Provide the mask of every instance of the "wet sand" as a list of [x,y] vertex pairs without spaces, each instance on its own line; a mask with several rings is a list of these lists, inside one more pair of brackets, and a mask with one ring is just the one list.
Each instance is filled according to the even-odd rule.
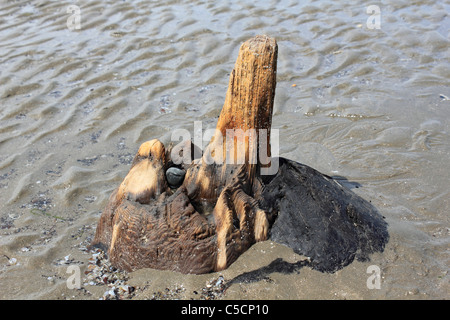
[[[99,299],[115,285],[129,285],[135,291],[123,297],[134,299],[201,299],[207,297],[217,299],[449,299],[450,190],[448,186],[450,167],[450,57],[449,53],[450,5],[444,1],[386,2],[381,5],[380,29],[368,29],[365,1],[349,5],[344,2],[315,1],[299,4],[295,1],[269,1],[263,4],[242,1],[181,3],[177,1],[158,3],[146,1],[74,1],[80,9],[80,29],[71,31],[67,25],[69,3],[42,1],[0,3],[0,220],[0,299]],[[103,283],[89,279],[94,254],[85,249],[92,239],[98,219],[109,196],[127,174],[133,157],[141,143],[154,138],[169,143],[173,129],[183,128],[193,133],[194,121],[202,121],[203,129],[214,127],[224,101],[229,77],[242,42],[259,33],[277,38],[279,48],[277,86],[272,127],[280,132],[280,156],[304,163],[338,179],[377,208],[389,224],[390,240],[384,252],[372,256],[369,262],[355,262],[333,274],[315,271],[301,263],[305,258],[280,245],[267,241],[254,246],[223,272],[204,275],[183,275],[172,272],[146,269],[122,275],[122,282]],[[68,289],[68,266],[79,266],[81,273],[81,289]],[[367,268],[373,264],[380,269],[380,288],[369,289]]]

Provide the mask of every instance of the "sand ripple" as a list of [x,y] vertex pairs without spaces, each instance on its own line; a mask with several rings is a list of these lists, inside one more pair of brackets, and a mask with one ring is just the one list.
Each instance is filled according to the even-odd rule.
[[[419,288],[414,297],[448,298],[448,266],[444,251],[449,242],[448,195],[450,102],[444,98],[450,96],[449,29],[448,4],[432,1],[399,2],[389,1],[381,5],[381,29],[367,29],[366,2],[349,5],[343,1],[234,1],[220,2],[190,1],[77,1],[81,11],[80,29],[71,31],[67,26],[69,2],[44,1],[4,2],[0,9],[0,229],[0,264],[1,298],[67,297],[73,293],[65,287],[65,267],[55,262],[70,254],[84,268],[88,257],[80,248],[92,237],[97,220],[111,192],[126,174],[138,146],[146,140],[156,138],[169,143],[172,130],[182,128],[193,131],[193,121],[202,120],[205,129],[214,125],[225,97],[229,74],[234,64],[240,44],[255,34],[267,34],[277,38],[279,49],[278,82],[272,127],[280,129],[280,154],[305,163],[340,179],[377,206],[391,225],[393,235],[388,254],[374,262],[384,268],[386,283],[382,293],[389,298],[403,297],[413,288]],[[365,277],[358,286],[345,277],[336,284],[339,297],[375,297],[365,286]],[[280,277],[273,295],[293,286],[306,292],[301,278]],[[18,264],[10,265],[4,256],[17,258]],[[245,272],[242,262],[234,272]],[[327,297],[329,292],[325,290],[317,295]],[[364,277],[366,264],[359,267]],[[291,299],[302,295],[292,293]]]

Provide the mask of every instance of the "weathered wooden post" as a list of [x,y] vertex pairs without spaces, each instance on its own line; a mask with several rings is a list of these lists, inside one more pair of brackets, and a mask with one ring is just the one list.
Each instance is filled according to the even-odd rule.
[[[252,196],[253,182],[258,164],[258,143],[254,143],[260,129],[267,130],[266,138],[269,142],[273,104],[276,82],[277,46],[275,39],[264,36],[257,36],[242,44],[234,69],[231,74],[225,101],[217,126],[216,134],[211,141],[203,157],[210,156],[214,161],[198,161],[187,166],[184,183],[175,192],[169,186],[164,175],[170,160],[170,153],[159,140],[148,141],[140,146],[128,174],[117,190],[112,194],[108,206],[102,214],[93,244],[103,245],[114,265],[130,270],[147,267],[176,270],[187,273],[202,273],[225,268],[257,240],[266,240],[269,225],[265,212],[257,207],[257,202]],[[227,154],[227,133],[235,128],[245,133],[252,132],[252,136],[233,136],[234,154]],[[245,143],[243,152],[238,152],[241,143]],[[212,212],[207,212],[206,207],[213,208]]]
[[[145,267],[178,271],[184,273],[203,273],[225,269],[253,244],[268,238],[291,247],[296,252],[310,257],[314,268],[325,271],[335,271],[357,258],[366,259],[371,252],[383,250],[388,238],[386,223],[371,205],[330,178],[311,168],[283,158],[270,159],[270,138],[276,79],[278,46],[274,39],[266,36],[256,36],[242,44],[235,66],[231,74],[225,100],[214,135],[201,158],[177,166],[185,172],[184,182],[177,188],[170,187],[165,172],[174,165],[171,146],[168,150],[157,139],[142,143],[134,159],[129,172],[121,184],[112,194],[101,216],[92,245],[104,248],[114,266],[128,270],[134,270]],[[270,162],[261,163],[261,151],[271,161],[279,161],[279,170],[268,176],[261,175],[261,169],[270,166]],[[186,142],[185,147],[192,147],[191,142]],[[182,154],[191,148],[181,148]]]

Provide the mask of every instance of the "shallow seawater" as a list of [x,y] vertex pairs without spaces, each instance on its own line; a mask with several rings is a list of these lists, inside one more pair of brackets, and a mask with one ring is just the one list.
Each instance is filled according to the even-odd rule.
[[[177,298],[194,298],[208,282],[222,275],[229,286],[221,298],[274,299],[449,299],[450,190],[449,186],[450,158],[450,3],[446,1],[384,1],[380,6],[379,28],[373,29],[373,12],[367,13],[367,2],[321,1],[185,1],[6,1],[1,0],[0,8],[0,299],[99,299],[109,286],[83,284],[91,255],[85,248],[92,238],[100,215],[111,193],[127,174],[133,157],[141,143],[156,138],[167,144],[174,129],[194,130],[194,121],[202,121],[203,129],[214,127],[224,101],[229,77],[242,42],[258,34],[266,34],[276,38],[279,47],[277,85],[272,128],[280,130],[280,155],[304,163],[340,180],[376,207],[389,223],[390,240],[384,252],[375,254],[369,262],[355,262],[333,274],[324,274],[305,267],[293,271],[287,266],[302,258],[288,250],[268,241],[255,245],[224,272],[199,276],[184,276],[168,271],[142,270],[129,274],[129,283],[136,287],[135,298],[152,298],[157,291],[174,290]],[[83,289],[68,289],[68,265],[80,266]],[[380,288],[369,289],[367,268],[373,264],[380,269]],[[66,9],[71,5],[79,6],[79,29],[70,30],[74,12]]]

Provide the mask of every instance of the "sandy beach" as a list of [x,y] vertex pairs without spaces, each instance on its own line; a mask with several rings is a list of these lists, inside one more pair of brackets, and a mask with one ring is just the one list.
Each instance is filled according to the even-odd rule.
[[[189,1],[65,1],[0,1],[0,299],[137,299],[377,299],[415,299],[433,300],[450,298],[450,189],[448,184],[450,176],[450,4],[445,1],[387,1],[368,11],[369,3],[336,1]],[[111,193],[123,180],[140,145],[155,138],[169,144],[174,129],[186,129],[193,133],[195,121],[202,121],[203,129],[214,128],[225,98],[229,78],[241,43],[260,33],[276,38],[278,45],[278,71],[272,128],[279,129],[279,155],[306,164],[340,181],[354,192],[373,204],[388,222],[390,239],[384,251],[371,256],[371,261],[356,261],[334,273],[323,273],[306,266],[307,258],[269,240],[253,246],[226,270],[205,275],[185,275],[175,272],[147,269],[127,273],[111,267],[101,253],[86,249],[93,238],[99,217]]]

